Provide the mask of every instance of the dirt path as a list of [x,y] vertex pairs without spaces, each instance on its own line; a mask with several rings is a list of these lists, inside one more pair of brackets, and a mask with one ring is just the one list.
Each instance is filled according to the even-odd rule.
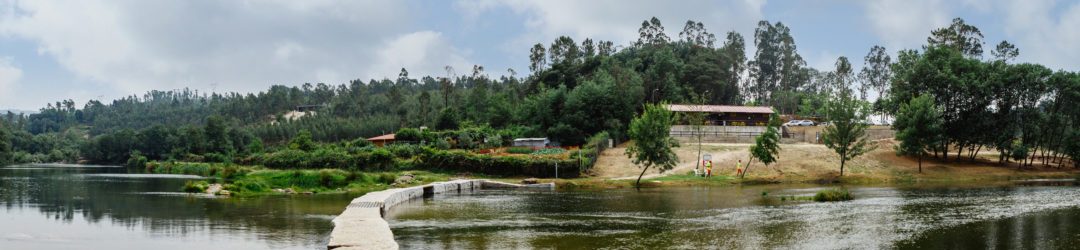
[[[641,172],[640,168],[633,164],[631,160],[624,153],[627,145],[623,144],[615,148],[606,150],[601,156],[594,167],[592,174],[597,177],[611,179],[636,179]],[[745,161],[748,156],[747,150],[751,144],[738,144],[704,143],[702,147],[702,155],[711,153],[715,172],[729,171],[734,172],[736,161],[740,159]],[[680,161],[673,169],[662,173],[658,170],[652,168],[646,171],[645,178],[651,178],[674,174],[685,174],[692,171],[697,165],[698,149],[696,144],[685,144],[681,147],[674,149]]]

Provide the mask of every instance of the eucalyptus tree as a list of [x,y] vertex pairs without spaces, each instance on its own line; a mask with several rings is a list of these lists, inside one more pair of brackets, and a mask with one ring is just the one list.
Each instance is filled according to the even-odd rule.
[[939,28],[931,31],[931,36],[927,38],[928,46],[943,46],[952,48],[971,58],[980,58],[983,53],[983,34],[978,28],[965,22],[962,18],[954,18],[948,27]]

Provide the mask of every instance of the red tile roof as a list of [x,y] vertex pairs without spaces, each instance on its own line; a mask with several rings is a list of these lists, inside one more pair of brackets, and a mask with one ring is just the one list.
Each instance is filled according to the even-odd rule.
[[380,135],[382,136],[373,137],[366,140],[370,141],[380,141],[395,140],[395,134],[385,134],[387,135]]
[[691,105],[669,104],[668,109],[674,112],[696,112],[719,113],[761,113],[770,114],[775,113],[771,107],[763,106],[737,106],[715,105]]

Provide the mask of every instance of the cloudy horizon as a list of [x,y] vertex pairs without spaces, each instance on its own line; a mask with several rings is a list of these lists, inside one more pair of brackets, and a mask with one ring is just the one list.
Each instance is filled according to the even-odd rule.
[[306,83],[341,84],[354,79],[395,78],[402,67],[415,78],[427,75],[444,76],[447,64],[461,72],[480,64],[492,75],[502,75],[511,68],[523,75],[528,71],[528,49],[535,43],[549,44],[558,36],[567,35],[579,42],[586,38],[614,41],[616,45],[626,45],[635,40],[641,21],[655,16],[662,21],[668,35],[675,38],[687,20],[701,21],[711,33],[740,32],[747,40],[747,55],[753,55],[753,29],[759,20],[780,21],[791,27],[798,49],[811,67],[829,71],[838,56],[847,56],[857,68],[872,45],[884,45],[892,54],[901,49],[920,49],[932,29],[942,27],[958,16],[983,31],[987,54],[1000,40],[1008,40],[1021,50],[1017,61],[1043,64],[1052,69],[1080,70],[1080,29],[1080,2],[1042,0],[950,1],[936,0],[914,1],[885,0],[863,1],[696,1],[677,2],[657,1],[382,1],[77,1],[69,2],[0,0],[0,109],[35,110],[57,100],[72,99],[80,105],[91,99],[108,100],[153,90],[192,89],[221,92],[259,92],[275,84],[294,86]]

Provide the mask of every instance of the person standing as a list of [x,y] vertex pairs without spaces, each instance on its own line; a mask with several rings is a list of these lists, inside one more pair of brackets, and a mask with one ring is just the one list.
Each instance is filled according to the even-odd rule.
[[742,165],[741,160],[742,159],[738,160],[736,167],[737,171],[737,176],[741,176],[742,174]]
[[712,162],[711,160],[705,162],[706,170],[706,179],[710,178],[712,175]]

